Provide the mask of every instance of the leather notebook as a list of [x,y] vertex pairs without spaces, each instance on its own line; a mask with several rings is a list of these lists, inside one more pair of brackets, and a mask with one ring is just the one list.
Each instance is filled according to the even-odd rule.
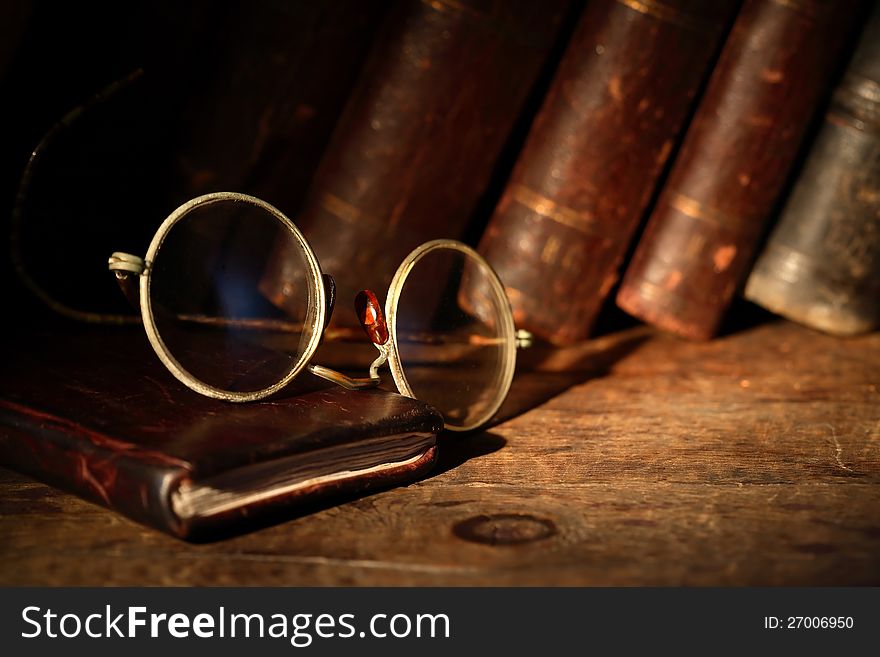
[[428,471],[436,457],[436,435],[443,429],[443,418],[427,404],[379,389],[352,391],[330,384],[304,372],[277,396],[262,402],[235,404],[202,397],[176,381],[152,353],[142,328],[64,326],[63,330],[37,331],[9,339],[0,380],[0,464],[110,508],[134,520],[187,540],[213,539],[246,530],[259,520],[293,517],[314,505],[412,481]]

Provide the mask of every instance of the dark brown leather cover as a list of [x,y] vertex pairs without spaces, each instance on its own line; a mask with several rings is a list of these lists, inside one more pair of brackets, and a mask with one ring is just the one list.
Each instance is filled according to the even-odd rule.
[[817,139],[778,224],[749,276],[745,290],[746,298],[791,319],[833,334],[852,335],[869,331],[880,326],[880,9],[878,5],[860,41],[859,47],[842,82],[838,87]]
[[318,501],[410,481],[427,471],[433,462],[436,448],[430,445],[416,462],[377,474],[330,483],[229,510],[222,515],[184,520],[174,514],[170,496],[184,483],[200,481],[251,464],[264,463],[326,447],[355,445],[366,439],[417,434],[435,436],[442,428],[442,416],[423,403],[381,390],[349,391],[304,374],[276,398],[261,403],[233,404],[202,397],[176,381],[151,350],[142,329],[70,327],[61,332],[40,331],[10,338],[0,381],[0,463],[115,510],[136,521],[186,539],[214,538],[247,529],[257,518],[292,516]]
[[[372,286],[381,294],[403,257],[422,242],[436,237],[460,238],[492,176],[493,168],[556,37],[569,0],[510,0],[502,3],[485,0],[403,0],[387,20],[323,158],[304,210],[293,219],[302,228],[325,270],[336,278],[340,301],[347,310],[359,289]],[[303,294],[295,260],[278,251],[268,268],[263,291],[283,308],[287,295]],[[355,315],[340,311],[333,320],[351,324]]]
[[700,0],[596,0],[590,2],[566,51],[546,99],[534,123],[511,178],[479,246],[506,286],[518,325],[557,344],[570,343],[586,337],[603,302],[617,278],[618,269],[700,87],[728,29],[739,0],[706,3]]
[[628,312],[659,327],[691,339],[706,339],[715,335],[728,306],[754,255],[754,251],[783,189],[808,126],[825,95],[862,14],[863,3],[857,0],[747,0],[732,29],[669,177],[625,275],[616,303]]

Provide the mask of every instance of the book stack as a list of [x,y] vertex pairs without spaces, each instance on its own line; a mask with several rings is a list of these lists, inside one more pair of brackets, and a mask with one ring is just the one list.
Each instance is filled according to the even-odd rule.
[[[656,327],[689,339],[708,340],[723,331],[738,293],[757,305],[821,331],[850,336],[880,327],[880,10],[867,0],[398,0],[393,3],[269,3],[265,6],[161,11],[145,7],[144,34],[103,31],[125,41],[124,64],[142,61],[160,93],[147,104],[134,95],[67,115],[67,131],[43,161],[10,234],[12,264],[30,291],[70,318],[99,318],[109,310],[86,303],[116,296],[103,265],[108,254],[154,231],[161,217],[153,211],[167,200],[230,189],[258,195],[276,203],[301,228],[325,271],[337,279],[337,323],[356,321],[349,305],[363,286],[381,293],[406,253],[431,238],[468,240],[493,265],[505,286],[518,327],[555,346],[589,339],[613,305]],[[405,482],[425,473],[434,461],[442,419],[427,405],[386,392],[328,391],[321,381],[302,381],[290,403],[223,408],[166,379],[148,354],[142,334],[105,334],[64,324],[10,341],[0,384],[0,461],[178,536],[199,539],[264,513]],[[60,78],[34,64],[35,52],[66,50],[37,30],[14,60],[0,57],[9,97],[51,100]],[[298,262],[279,244],[259,272],[261,293],[282,309],[302,293]],[[9,124],[26,136],[49,127],[29,108]],[[146,148],[150,158],[130,146],[134,136]],[[76,90],[80,101],[95,89]]]
[[[44,156],[38,183],[52,192],[32,194],[12,236],[15,268],[42,297],[81,311],[123,313],[108,282],[99,268],[61,266],[73,245],[91,258],[148,239],[165,210],[199,193],[232,190],[254,194],[280,207],[301,228],[346,305],[364,285],[381,293],[403,257],[421,242],[437,238],[461,239],[480,249],[506,286],[518,326],[553,344],[567,345],[595,335],[599,318],[615,305],[638,319],[690,339],[717,336],[738,293],[768,309],[822,330],[850,334],[877,326],[877,179],[878,35],[869,0],[509,0],[397,0],[393,3],[353,2],[318,8],[299,4],[235,10],[205,9],[206,16],[145,9],[145,34],[162,25],[169,43],[130,37],[131,51],[114,69],[144,64],[143,81],[90,111],[66,132],[65,145]],[[282,309],[301,293],[296,261],[280,246],[266,264],[261,291]],[[11,98],[58,88],[47,71],[11,70]],[[76,99],[95,93],[96,66],[88,61]],[[45,132],[46,117],[35,116],[31,127],[21,118],[22,134]],[[350,325],[356,320],[351,312],[336,312],[332,321]],[[86,240],[78,222],[50,218],[88,216]],[[24,39],[25,53],[52,45]],[[222,60],[194,56],[207,51],[224,52]],[[158,89],[159,98],[143,99],[141,89]],[[242,28],[222,31],[207,20]]]
[[[471,240],[492,264],[505,284],[518,326],[553,344],[566,345],[588,338],[610,299],[632,316],[686,338],[706,340],[720,333],[737,292],[769,309],[819,329],[841,333],[863,332],[878,325],[879,197],[877,190],[878,17],[866,22],[870,7],[860,0],[725,0],[711,3],[683,0],[591,0],[585,3],[510,3],[490,9],[477,2],[403,2],[386,23],[326,152],[298,222],[344,290],[365,280],[386,281],[403,255],[416,244],[438,236]],[[281,251],[268,266],[264,289],[283,306],[282,289],[296,290]]]
[[880,143],[880,18],[877,11],[866,28],[856,52],[833,96],[832,101],[807,159],[775,228],[747,280],[745,297],[786,317],[831,334],[852,335],[868,332],[880,325]]
[[781,196],[811,121],[823,101],[859,16],[858,3],[755,0],[743,4],[643,235],[628,268],[617,297],[618,305],[636,316],[688,338],[708,339],[717,333],[725,313],[750,264],[763,233]]
[[[387,287],[398,264],[415,247],[431,238],[462,238],[536,78],[549,55],[568,10],[569,0],[486,2],[478,0],[399,1],[385,22],[324,154],[306,203],[296,217],[325,271],[333,273],[340,299],[353,299],[368,280],[370,285]],[[281,247],[269,263],[263,285],[266,295],[282,307],[299,295],[297,262]],[[352,322],[352,313],[337,313],[334,321]]]

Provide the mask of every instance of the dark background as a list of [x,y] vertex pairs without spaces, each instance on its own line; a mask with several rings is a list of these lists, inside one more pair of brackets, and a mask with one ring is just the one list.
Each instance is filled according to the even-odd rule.
[[[378,28],[391,3],[377,1],[303,2],[238,2],[62,3],[20,0],[0,7],[0,86],[2,93],[0,204],[2,208],[2,274],[8,301],[29,315],[44,312],[13,273],[8,246],[9,223],[19,182],[31,151],[57,122],[74,108],[85,106],[85,111],[46,146],[23,206],[19,253],[27,272],[56,299],[80,309],[119,312],[127,311],[106,271],[106,259],[113,249],[142,253],[162,219],[183,201],[207,191],[232,190],[253,193],[294,215]],[[132,76],[137,78],[108,95],[107,87]]]

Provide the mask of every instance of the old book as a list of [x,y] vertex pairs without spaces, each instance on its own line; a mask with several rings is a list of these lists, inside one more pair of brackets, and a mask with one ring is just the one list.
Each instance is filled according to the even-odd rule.
[[805,133],[826,93],[862,15],[862,1],[747,0],[736,20],[665,185],[629,265],[616,299],[620,308],[652,324],[690,339],[707,339],[715,335],[733,295],[753,258],[754,252],[784,188]]
[[[490,2],[483,0],[403,0],[387,20],[323,158],[304,210],[293,218],[308,238],[324,269],[335,276],[339,297],[346,304],[367,283],[381,292],[406,254],[427,239],[460,238],[492,175],[497,160],[555,39],[570,0]],[[262,288],[282,308],[289,297],[297,298],[300,273],[282,248],[270,261]],[[334,321],[353,321],[352,313],[336,313]]]
[[880,8],[876,8],[844,77],[835,91],[830,109],[778,224],[750,274],[745,289],[745,297],[768,309],[814,328],[834,334],[853,335],[880,327]]
[[151,350],[141,328],[106,328],[66,325],[59,330],[16,335],[14,348],[6,351],[0,385],[0,463],[108,507],[136,521],[192,541],[234,534],[267,520],[290,517],[323,503],[362,492],[410,481],[429,470],[436,454],[435,439],[444,424],[441,415],[423,403],[378,389],[349,391],[304,374],[278,397],[262,403],[234,404],[210,399],[189,391],[165,370]]
[[571,40],[502,197],[479,247],[505,283],[518,325],[555,343],[566,344],[586,337],[603,302],[617,278],[618,269],[700,87],[732,19],[739,0],[708,3],[691,0],[656,1],[598,0],[589,3]]

